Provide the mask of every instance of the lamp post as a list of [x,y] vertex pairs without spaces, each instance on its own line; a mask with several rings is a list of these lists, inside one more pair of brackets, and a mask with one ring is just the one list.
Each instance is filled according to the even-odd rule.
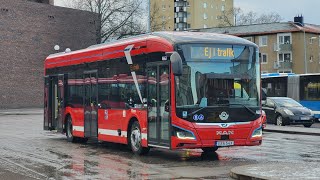
[[306,35],[305,31],[304,24],[303,24],[299,22],[294,22],[295,24],[299,24],[302,28],[304,35],[304,73],[306,74],[308,72],[307,61],[306,46]]
[[151,12],[151,7],[149,6],[151,6],[150,2],[151,4],[150,0],[148,0],[148,18],[147,22],[148,26],[147,24],[148,28],[147,26],[147,32],[150,33],[151,31],[151,18],[150,15],[151,17],[151,13],[150,10]]
[[[318,38],[314,36],[310,38],[310,40],[314,40]],[[316,68],[316,72],[317,70],[318,68]],[[316,66],[318,67],[318,65]],[[318,53],[319,55],[319,52]]]

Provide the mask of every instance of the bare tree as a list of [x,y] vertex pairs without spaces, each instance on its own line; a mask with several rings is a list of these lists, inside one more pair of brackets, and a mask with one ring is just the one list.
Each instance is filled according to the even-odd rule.
[[232,26],[247,25],[256,24],[267,23],[280,22],[283,18],[277,13],[273,12],[268,14],[264,14],[258,15],[258,13],[252,11],[245,13],[244,14],[241,8],[233,8],[233,9],[223,12],[223,13],[220,17],[220,22],[219,26],[221,27]]
[[238,18],[239,16],[242,12],[241,8],[238,8],[236,7],[229,10],[225,11],[224,10],[221,16],[219,18],[220,22],[219,26],[221,27],[228,26],[236,26],[237,24]]
[[96,23],[96,40],[98,44],[108,41],[111,39],[117,39],[131,35],[139,34],[145,31],[145,27],[141,21],[143,14],[142,4],[142,0],[66,0],[65,6],[69,7],[84,10],[92,12],[97,13],[99,19]]
[[160,8],[158,5],[158,4],[155,0],[154,2],[150,8],[151,13],[150,16],[150,20],[151,28],[150,26],[151,32],[157,31],[161,31],[163,27],[165,27],[168,23],[169,22],[165,19],[162,19]]

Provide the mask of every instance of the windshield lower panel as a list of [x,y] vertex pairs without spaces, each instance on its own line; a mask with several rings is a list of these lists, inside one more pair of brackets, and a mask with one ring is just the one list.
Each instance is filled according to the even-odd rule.
[[187,45],[180,45],[177,50],[184,59],[183,71],[183,75],[175,77],[176,97],[176,108],[177,116],[188,121],[201,123],[224,122],[244,122],[256,120],[260,115],[260,69],[259,60],[257,56],[258,52],[255,48],[247,46],[221,45],[204,45],[191,44]]

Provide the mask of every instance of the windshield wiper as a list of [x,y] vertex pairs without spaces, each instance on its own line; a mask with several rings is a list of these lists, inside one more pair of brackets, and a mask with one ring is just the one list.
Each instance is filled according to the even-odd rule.
[[225,106],[235,105],[239,105],[245,107],[248,111],[254,115],[256,115],[256,113],[248,107],[247,106],[243,104],[229,103],[227,104],[218,104],[215,106],[210,106],[202,107],[186,115],[188,116],[188,117],[193,115],[202,110],[206,108],[211,108]]
[[230,105],[228,106],[233,105],[239,105],[245,107],[248,111],[254,115],[256,115],[256,113],[248,107],[247,106],[243,104],[229,103],[227,104],[222,104],[225,105]]
[[191,116],[202,110],[206,108],[211,108],[218,107],[220,106],[204,106],[206,107],[202,107],[188,114],[187,115],[187,116]]

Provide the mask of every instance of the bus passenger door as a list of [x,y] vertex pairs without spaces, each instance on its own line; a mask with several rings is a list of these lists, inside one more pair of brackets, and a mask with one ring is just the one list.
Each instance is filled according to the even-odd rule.
[[85,72],[84,75],[84,94],[85,92],[84,101],[84,125],[85,137],[97,137],[98,127],[98,114],[97,112],[98,108],[97,104],[98,100],[98,88],[97,77],[97,73],[96,71],[92,71],[90,72]]
[[[45,81],[44,88],[44,130],[49,130],[51,125],[51,114],[50,116],[51,108],[51,104],[50,104],[51,102],[49,96],[50,98],[50,78],[49,76],[45,76],[44,83]],[[50,123],[50,127],[49,125]]]
[[147,64],[148,88],[147,86],[148,92],[148,124],[148,145],[150,146],[170,148],[170,128],[171,130],[170,111],[169,109],[170,105],[170,86],[169,79],[170,75],[169,70],[169,62],[161,62],[157,63],[153,63]]
[[57,108],[57,128],[56,128],[58,132],[63,132],[64,124],[64,111],[65,105],[64,107],[65,102],[65,98],[64,100],[65,94],[65,79],[64,75],[59,75],[57,80],[57,97],[56,101],[57,105],[56,104]]

